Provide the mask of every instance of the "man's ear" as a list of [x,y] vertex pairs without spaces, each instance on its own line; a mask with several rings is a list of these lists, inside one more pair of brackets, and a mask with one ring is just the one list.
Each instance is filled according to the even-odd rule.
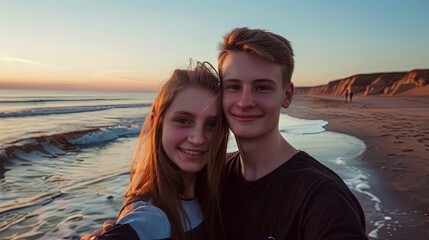
[[294,85],[291,81],[283,91],[284,97],[282,104],[283,109],[284,108],[288,108],[290,105],[292,101],[294,90]]

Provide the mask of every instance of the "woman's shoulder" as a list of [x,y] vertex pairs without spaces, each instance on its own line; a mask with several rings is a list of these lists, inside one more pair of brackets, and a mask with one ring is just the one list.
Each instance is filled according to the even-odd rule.
[[135,201],[126,206],[121,213],[118,219],[118,224],[129,224],[137,233],[141,239],[161,239],[170,237],[171,228],[166,214],[159,208],[154,205],[149,201]]
[[165,214],[160,208],[156,207],[153,203],[149,201],[138,200],[128,203],[122,210],[119,219],[131,213],[136,213],[145,214],[147,213],[152,214],[156,214],[165,215]]

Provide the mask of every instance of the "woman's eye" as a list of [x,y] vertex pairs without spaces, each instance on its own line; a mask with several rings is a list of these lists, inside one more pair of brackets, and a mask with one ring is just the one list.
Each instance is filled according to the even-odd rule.
[[227,90],[236,90],[240,89],[240,86],[238,85],[228,85],[224,86],[224,89]]
[[217,122],[218,121],[211,121],[213,122],[208,122],[207,124],[210,128],[214,128],[216,126]]
[[188,125],[191,123],[186,119],[176,119],[176,122],[182,125]]

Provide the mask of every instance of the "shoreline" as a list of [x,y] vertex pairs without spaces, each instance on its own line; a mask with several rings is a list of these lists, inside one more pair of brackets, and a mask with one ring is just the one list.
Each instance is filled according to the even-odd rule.
[[415,220],[406,224],[399,230],[395,232],[395,236],[420,237],[429,237],[429,127],[427,123],[429,119],[429,96],[354,96],[353,103],[344,103],[344,96],[306,95],[295,95],[291,105],[288,109],[283,109],[282,112],[294,117],[315,120],[315,119],[329,121],[326,130],[351,135],[360,139],[366,144],[366,151],[359,157],[360,161],[357,164],[364,168],[369,170],[373,178],[371,183],[373,190],[382,200],[382,205],[389,209],[397,209],[414,212]]

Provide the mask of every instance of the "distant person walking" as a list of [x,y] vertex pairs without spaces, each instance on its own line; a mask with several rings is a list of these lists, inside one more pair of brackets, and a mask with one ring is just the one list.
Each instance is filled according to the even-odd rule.
[[353,92],[351,90],[349,95],[350,97],[350,101],[349,101],[351,104],[353,96]]
[[347,103],[348,102],[349,92],[347,88],[345,91],[345,103]]

